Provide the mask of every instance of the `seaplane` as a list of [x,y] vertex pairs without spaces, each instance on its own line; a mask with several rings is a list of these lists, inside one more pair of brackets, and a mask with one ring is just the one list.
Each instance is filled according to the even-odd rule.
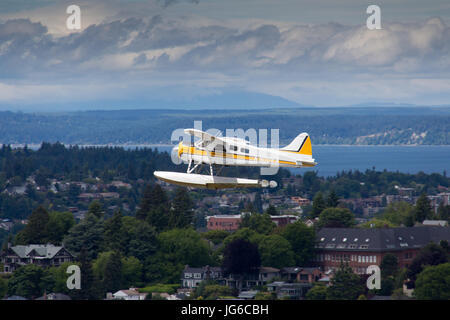
[[[200,130],[192,129],[184,129],[184,133],[198,140],[185,144],[182,140],[173,151],[182,162],[188,165],[186,173],[179,172],[159,171],[154,172],[155,177],[167,183],[196,188],[216,189],[233,188],[265,188],[269,187],[273,188],[277,186],[276,181],[270,181],[263,179],[252,179],[218,176],[223,167],[230,166],[275,167],[288,167],[293,168],[312,167],[317,164],[312,156],[311,139],[307,133],[301,133],[289,144],[282,148],[265,148],[250,144],[247,140],[235,137],[222,137],[220,132],[214,135]],[[200,174],[205,166],[209,168],[209,174]]]

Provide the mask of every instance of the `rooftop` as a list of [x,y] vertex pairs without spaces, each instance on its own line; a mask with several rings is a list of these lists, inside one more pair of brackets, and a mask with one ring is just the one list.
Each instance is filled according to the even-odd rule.
[[337,250],[335,249],[358,251],[375,251],[400,250],[410,248],[421,248],[431,242],[439,243],[442,240],[450,241],[450,227],[423,226],[418,227],[386,228],[324,228],[318,231],[316,237],[317,242],[316,247],[325,250]]

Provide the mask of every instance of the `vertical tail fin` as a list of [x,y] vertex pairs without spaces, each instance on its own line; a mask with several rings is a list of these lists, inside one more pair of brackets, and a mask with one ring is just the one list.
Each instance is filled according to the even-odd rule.
[[309,135],[306,133],[301,133],[288,145],[287,146],[280,149],[281,150],[285,151],[296,152],[301,154],[308,155],[312,156],[312,150],[311,141]]

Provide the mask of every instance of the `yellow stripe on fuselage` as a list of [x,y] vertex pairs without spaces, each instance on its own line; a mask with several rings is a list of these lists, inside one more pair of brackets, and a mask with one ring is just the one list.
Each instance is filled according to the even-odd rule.
[[[245,160],[272,162],[281,164],[296,165],[296,162],[279,160],[267,159],[252,156],[233,154],[224,153],[220,153],[216,156],[216,152],[209,152],[209,156],[219,158],[225,158]],[[196,147],[192,147],[186,146],[179,144],[179,156],[184,153],[202,156],[208,156],[208,152],[204,150],[197,149]],[[301,166],[315,166],[308,164],[303,165]]]

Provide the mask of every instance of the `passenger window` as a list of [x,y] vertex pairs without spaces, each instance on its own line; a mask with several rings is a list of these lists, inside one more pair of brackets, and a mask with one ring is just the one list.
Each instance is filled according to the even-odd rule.
[[222,145],[216,145],[214,149],[216,153],[226,153],[225,147]]
[[241,148],[241,152],[245,153],[249,153],[249,149]]

